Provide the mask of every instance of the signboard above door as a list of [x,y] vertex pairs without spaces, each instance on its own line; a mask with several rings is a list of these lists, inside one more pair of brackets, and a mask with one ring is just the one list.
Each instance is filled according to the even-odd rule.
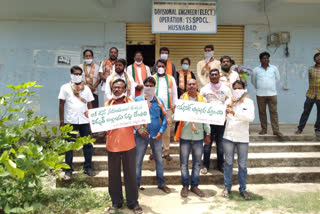
[[155,33],[217,33],[216,10],[216,1],[168,1],[154,0],[152,10],[152,32]]

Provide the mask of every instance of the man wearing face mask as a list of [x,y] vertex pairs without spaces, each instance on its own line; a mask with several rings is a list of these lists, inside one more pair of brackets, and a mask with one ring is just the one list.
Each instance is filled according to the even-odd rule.
[[196,78],[192,71],[189,70],[189,67],[191,63],[190,59],[186,57],[186,58],[181,59],[181,69],[178,74],[179,76],[177,84],[178,84],[178,97],[180,97],[184,92],[185,94],[186,90],[187,81],[191,79],[196,79]]
[[152,77],[147,77],[144,81],[144,86],[143,95],[135,98],[135,101],[140,101],[147,100],[149,105],[149,110],[151,119],[151,123],[142,125],[137,127],[136,136],[136,170],[138,187],[140,187],[141,175],[143,159],[147,149],[149,143],[156,162],[156,170],[157,182],[158,188],[162,190],[166,193],[170,193],[171,191],[166,185],[163,177],[164,171],[164,166],[162,156],[162,136],[166,129],[167,125],[166,113],[162,99],[155,95],[156,89],[156,80]]
[[80,64],[79,67],[81,67],[83,70],[83,82],[89,87],[92,92],[94,97],[94,101],[92,101],[92,106],[93,108],[97,108],[99,107],[98,94],[98,87],[101,81],[100,79],[99,72],[99,66],[93,62],[94,55],[92,50],[86,49],[83,53],[83,64]]
[[[115,70],[115,63],[118,57],[118,49],[115,47],[113,47],[109,49],[109,58],[104,61],[101,65],[99,69],[99,73],[101,81],[103,81],[101,86],[101,90],[104,91],[105,91],[106,84],[105,84],[107,79]],[[106,96],[105,98],[104,96],[105,101],[107,100]]]
[[254,121],[254,106],[253,102],[247,95],[247,91],[243,82],[238,80],[233,83],[233,97],[231,101],[227,106],[226,113],[226,126],[222,144],[223,144],[223,148],[225,157],[224,172],[224,181],[225,187],[222,193],[222,196],[227,197],[231,192],[232,183],[232,179],[234,160],[235,147],[237,147],[238,176],[238,181],[240,186],[239,190],[241,196],[243,196],[245,200],[251,200],[250,195],[246,191],[247,165],[248,154],[249,138],[249,122]]
[[108,78],[106,82],[105,93],[107,100],[113,99],[112,98],[112,92],[111,88],[112,84],[115,80],[120,79],[124,80],[126,84],[126,90],[125,95],[129,97],[133,100],[135,96],[135,84],[133,79],[131,75],[130,75],[126,72],[124,70],[126,66],[126,61],[123,59],[118,59],[115,63],[115,72],[111,74]]
[[220,81],[225,84],[231,89],[232,88],[232,84],[237,80],[240,80],[239,75],[236,71],[231,70],[232,65],[231,62],[231,57],[227,56],[222,56],[220,59],[221,64]]
[[[87,110],[93,108],[91,103],[94,99],[91,91],[89,87],[83,84],[82,79],[82,69],[78,66],[73,66],[71,69],[71,81],[61,86],[59,96],[58,95],[59,103],[59,107],[60,127],[70,123],[73,127],[73,130],[78,131],[81,137],[90,135],[89,120],[85,114]],[[92,166],[93,144],[87,144],[83,146],[83,151],[85,160],[83,168],[84,168],[84,173],[88,174],[89,176],[93,176]],[[65,155],[65,161],[70,167],[70,169],[66,169],[64,179],[69,180],[71,179],[73,170],[72,166],[73,156],[73,151],[68,151]],[[76,138],[76,134],[71,134],[70,138]]]
[[205,59],[198,62],[197,65],[197,73],[201,83],[204,85],[208,84],[210,82],[209,79],[209,71],[213,69],[217,69],[220,70],[220,62],[214,58],[214,46],[212,45],[206,45],[204,48],[204,53]]
[[[166,47],[161,47],[159,53],[160,51],[160,59],[164,59],[162,60],[166,61],[166,73],[174,77],[177,83],[177,74],[175,66],[168,58],[169,56],[169,52],[170,52],[168,48]],[[156,74],[156,63],[153,68],[153,74]]]
[[[142,209],[139,205],[138,200],[138,190],[137,185],[135,164],[136,162],[136,146],[133,126],[130,126],[107,131],[107,136],[106,145],[108,153],[108,167],[109,191],[112,201],[112,206],[110,206],[107,212],[110,213],[116,213],[117,209],[122,207],[124,200],[123,200],[121,172],[121,166],[122,164],[126,198],[127,207],[137,214],[142,213]],[[117,79],[111,83],[112,93],[112,98],[105,103],[105,107],[133,102],[129,97],[125,96],[126,88],[126,82],[122,79]]]
[[[169,154],[170,142],[170,137],[171,131],[170,127],[172,123],[172,113],[174,113],[174,107],[176,102],[178,98],[177,93],[177,87],[175,79],[170,75],[166,73],[166,61],[162,59],[159,59],[156,63],[156,69],[157,73],[153,76],[156,81],[156,96],[161,98],[164,102],[167,114],[167,118],[169,126],[164,133],[162,142],[163,144],[163,156],[167,159],[165,160],[170,161],[172,159]],[[152,155],[151,158],[152,160]]]
[[135,84],[136,82],[135,93],[136,98],[142,94],[143,86],[143,82],[147,77],[151,76],[150,68],[146,65],[143,62],[143,58],[142,53],[141,51],[137,51],[136,53],[135,51],[134,58],[135,62],[127,67],[127,73],[133,77]]
[[[206,98],[208,103],[221,103],[226,105],[231,102],[232,94],[231,89],[220,81],[220,73],[218,69],[213,69],[209,71],[210,83],[206,85],[200,90],[200,94]],[[224,161],[223,154],[222,138],[224,133],[225,125],[221,126],[222,125],[210,125],[211,129],[211,141],[209,145],[205,145],[204,148],[203,163],[203,167],[201,170],[201,174],[206,174],[209,168],[210,162],[210,157],[213,140],[214,138],[216,142],[217,162],[217,169],[223,173],[223,165]]]

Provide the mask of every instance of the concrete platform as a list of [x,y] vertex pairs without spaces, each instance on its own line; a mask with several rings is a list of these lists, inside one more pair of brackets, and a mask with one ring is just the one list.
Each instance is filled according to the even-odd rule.
[[[320,152],[320,143],[318,142],[299,142],[286,141],[282,142],[269,142],[265,143],[261,142],[250,142],[249,147],[249,152],[252,153],[269,153],[292,152]],[[95,144],[94,147],[94,156],[107,156],[107,152],[106,147],[104,144]],[[179,154],[179,143],[175,142],[172,142],[170,146],[170,154]],[[83,156],[83,154],[82,150],[78,150],[80,151],[74,151],[74,157]],[[216,148],[214,143],[213,142],[212,149],[212,154],[216,154]],[[151,149],[149,145],[146,154],[150,155]]]
[[[284,135],[284,137],[278,137],[273,135],[272,130],[270,124],[268,127],[268,133],[265,135],[260,135],[258,134],[261,128],[259,124],[252,124],[251,123],[249,133],[250,131],[250,142],[267,142],[265,141],[271,142],[300,141],[300,142],[307,141],[311,141],[320,142],[320,137],[316,137],[314,131],[313,125],[307,124],[302,134],[297,135],[294,133],[297,129],[297,125],[293,124],[280,124],[280,130]],[[105,138],[97,138],[97,140],[96,144],[105,144],[106,142]],[[172,130],[172,136],[174,135],[173,134],[174,130]],[[173,141],[173,137],[172,137],[172,141]]]
[[[281,167],[277,168],[269,167],[263,168],[249,168],[248,171],[247,184],[261,184],[284,183],[304,183],[308,182],[315,183],[320,183],[320,167]],[[82,173],[75,172],[73,180],[68,181],[58,180],[57,178],[57,187],[62,187],[67,186],[73,182],[85,182],[90,185],[94,187],[104,187],[108,186],[108,171],[99,171],[95,177],[91,177],[87,176]],[[223,184],[223,173],[215,170],[209,170],[208,174],[204,175],[200,175],[200,183],[204,185],[205,184],[215,184],[213,185]],[[172,185],[179,185],[181,181],[181,174],[180,170],[165,170],[164,176],[166,183]],[[156,172],[153,170],[143,170],[142,173],[141,185],[156,185]],[[233,173],[233,184],[237,184],[237,176],[238,170],[234,168]],[[77,175],[80,178],[76,179]]]
[[[248,153],[248,168],[257,167],[307,167],[320,166],[320,152],[309,152],[305,153],[295,152],[288,153]],[[92,162],[93,160],[93,170],[108,170],[108,158],[105,156],[94,156]],[[164,160],[165,170],[174,169],[180,169],[180,160],[178,154],[171,154],[172,160],[168,161]],[[155,161],[150,161],[147,155],[145,155],[142,167],[145,170],[151,170],[155,169]],[[84,159],[83,157],[73,157],[73,166],[75,170],[80,170],[82,167]],[[211,154],[211,159],[210,166],[215,167],[217,163],[216,160],[216,154]],[[189,161],[189,167],[193,166],[192,165],[192,159],[190,154]],[[234,166],[237,167],[236,160]],[[235,161],[237,157],[235,154]]]

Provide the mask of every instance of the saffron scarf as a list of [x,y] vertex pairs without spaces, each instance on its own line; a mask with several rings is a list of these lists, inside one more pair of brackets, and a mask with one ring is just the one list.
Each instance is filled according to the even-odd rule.
[[75,96],[81,100],[82,102],[86,104],[88,102],[85,99],[80,96],[80,91],[83,91],[84,89],[84,85],[82,81],[79,85],[73,84],[70,80],[70,85]]
[[[126,88],[127,92],[127,96],[130,96],[131,94],[131,82],[129,77],[127,73],[125,72],[123,72],[123,75],[125,75]],[[110,83],[110,88],[112,88],[112,84],[114,80],[116,73],[115,71],[112,75]]]
[[112,60],[109,58],[105,60],[102,65],[103,73],[104,75],[107,74],[107,78],[109,76],[112,70],[114,63],[115,65],[115,60]]
[[[168,108],[171,108],[172,98],[172,94],[170,94],[169,89],[173,90],[172,89],[172,84],[173,86],[172,80],[172,76],[168,76],[166,73],[165,76],[167,87],[167,94],[168,98],[167,96],[168,102]],[[159,88],[159,77],[157,72],[154,76],[153,76],[156,81],[156,96],[158,96]]]
[[91,85],[92,87],[93,83],[94,71],[95,67],[94,63],[91,64],[91,68],[90,72],[87,72],[87,67],[86,63],[83,63],[83,68],[85,75],[86,84]]
[[233,99],[233,96],[232,98],[232,102],[226,106],[228,107],[226,108],[230,108],[232,109],[239,103],[241,103],[245,100],[244,99],[248,97],[248,94],[246,93],[242,95],[240,99],[236,100]]
[[[185,71],[181,70],[179,72],[179,88],[183,90],[185,90],[185,81],[184,72]],[[188,70],[187,73],[187,80],[191,79],[192,78],[191,71]]]
[[230,81],[230,77],[229,77],[232,72],[231,68],[228,72],[226,72],[222,71],[221,73],[221,77],[224,77],[224,75],[227,79],[228,84]]
[[[138,65],[137,65],[135,61],[132,65],[132,76],[135,82],[139,84],[143,84],[143,82],[146,78],[147,77],[147,73],[146,68],[144,63],[142,63],[140,64],[141,70],[141,74],[142,82],[140,82],[139,76],[137,68]],[[142,91],[143,90],[135,90],[135,96],[137,97],[141,95]]]
[[[176,133],[174,137],[174,141],[178,141],[180,138],[182,132],[183,124],[184,126],[184,121],[179,121],[179,123]],[[205,100],[203,96],[201,94],[197,92],[197,95],[196,102],[205,102]],[[190,100],[189,94],[187,92],[182,95],[182,100]],[[192,131],[196,131],[197,130],[193,122],[192,123]]]
[[[167,122],[169,125],[172,124],[172,121],[170,120],[169,119],[166,111],[163,105],[157,96],[154,96],[155,100],[156,98],[157,103],[165,117],[167,121]],[[147,124],[145,124],[137,126],[137,129],[142,129],[147,130]],[[145,100],[144,96],[143,95],[143,100]]]
[[[110,106],[114,104],[115,103],[115,99],[112,99],[110,100],[106,102],[105,101],[104,107]],[[125,103],[127,103],[134,102],[127,96],[123,99],[125,99]]]
[[166,66],[166,74],[168,74],[172,76],[173,76],[173,74],[172,63],[168,60],[165,62],[167,63]]
[[132,65],[132,76],[134,80],[136,83],[143,84],[143,82],[146,78],[147,77],[147,73],[146,68],[144,63],[142,63],[140,64],[141,70],[142,83],[141,81],[140,83],[139,76],[137,71],[137,67],[138,65],[134,62]]
[[214,62],[214,57],[212,57],[205,65],[201,70],[201,75],[207,77],[209,76],[209,72],[211,69],[209,65],[213,60]]

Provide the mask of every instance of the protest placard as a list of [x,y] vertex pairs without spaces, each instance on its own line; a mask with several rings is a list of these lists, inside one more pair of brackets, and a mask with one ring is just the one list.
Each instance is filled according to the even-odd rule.
[[89,119],[92,133],[110,130],[119,128],[132,126],[137,125],[150,123],[150,116],[147,101],[142,101],[140,102],[135,102],[115,105],[104,107],[92,109],[89,110]]
[[226,107],[224,104],[216,103],[206,103],[198,102],[183,100],[179,100],[176,102],[176,106],[174,116],[174,120],[179,121],[186,121],[200,123],[204,123],[218,125],[224,125],[225,121],[225,115]]

